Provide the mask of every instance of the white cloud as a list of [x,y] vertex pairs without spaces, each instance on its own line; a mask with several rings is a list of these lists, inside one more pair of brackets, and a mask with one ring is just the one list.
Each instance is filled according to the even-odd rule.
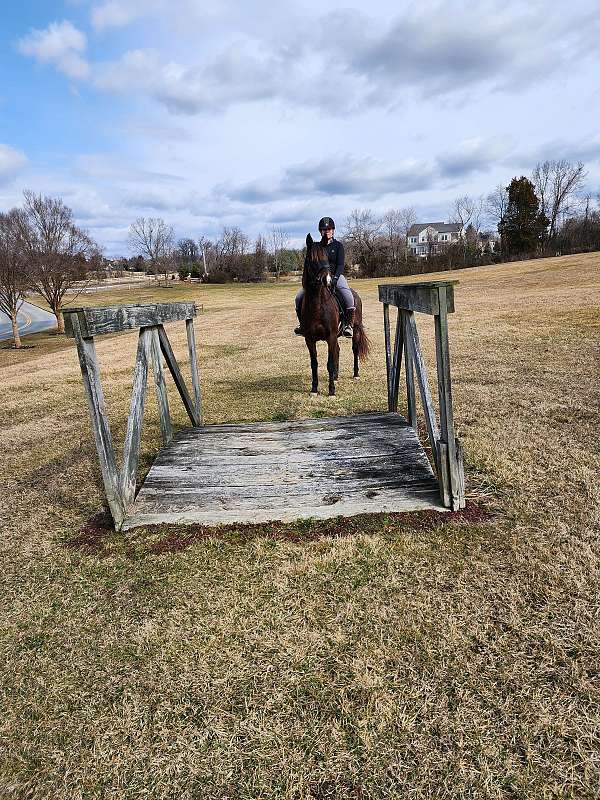
[[66,21],[52,23],[44,30],[33,29],[17,43],[19,51],[25,55],[31,56],[41,62],[52,64],[69,77],[76,79],[86,79],[90,73],[90,66],[82,55],[86,51],[87,41],[85,34],[79,30],[70,22]]
[[93,6],[91,15],[93,27],[97,30],[101,30],[112,28],[124,27],[145,14],[150,10],[156,7],[160,7],[166,4],[160,0],[119,0],[109,0]]
[[27,159],[24,153],[7,145],[0,144],[0,182],[4,182],[13,178],[27,163]]

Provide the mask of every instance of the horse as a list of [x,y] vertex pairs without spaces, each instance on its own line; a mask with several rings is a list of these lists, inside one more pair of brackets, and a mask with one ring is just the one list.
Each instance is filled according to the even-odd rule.
[[[335,396],[335,382],[338,378],[340,348],[337,340],[340,334],[340,310],[331,288],[332,282],[326,248],[319,243],[315,243],[309,233],[306,238],[307,253],[302,278],[302,285],[305,291],[301,308],[301,322],[305,340],[310,356],[312,375],[312,383],[311,394],[318,394],[318,365],[316,341],[326,341],[328,346],[328,357],[327,366],[329,378],[329,396]],[[354,358],[354,378],[359,378],[359,360],[364,361],[368,355],[370,343],[362,323],[362,303],[358,294],[352,290],[355,302],[352,347]]]

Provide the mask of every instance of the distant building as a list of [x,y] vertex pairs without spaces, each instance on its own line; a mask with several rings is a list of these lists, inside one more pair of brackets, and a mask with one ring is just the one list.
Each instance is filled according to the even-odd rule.
[[412,225],[407,234],[407,245],[409,250],[413,255],[424,258],[442,251],[449,245],[458,241],[464,237],[463,226],[459,223],[430,222],[432,223],[419,223]]

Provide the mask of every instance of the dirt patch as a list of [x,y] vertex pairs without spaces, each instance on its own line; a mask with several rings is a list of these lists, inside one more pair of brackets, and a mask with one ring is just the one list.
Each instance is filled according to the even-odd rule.
[[[155,555],[171,554],[183,551],[201,542],[214,539],[232,540],[238,543],[247,543],[260,539],[298,543],[306,543],[324,539],[340,539],[360,535],[376,534],[387,528],[425,532],[460,525],[477,525],[491,521],[494,516],[490,508],[480,503],[468,502],[465,509],[455,512],[420,511],[356,515],[352,517],[337,517],[325,520],[303,520],[291,523],[276,522],[265,524],[232,524],[217,526],[191,525],[155,525],[133,530],[125,535],[125,553],[139,555],[144,552]],[[109,512],[103,511],[91,516],[73,538],[65,542],[65,547],[91,555],[111,555],[114,551],[110,540],[116,536]]]

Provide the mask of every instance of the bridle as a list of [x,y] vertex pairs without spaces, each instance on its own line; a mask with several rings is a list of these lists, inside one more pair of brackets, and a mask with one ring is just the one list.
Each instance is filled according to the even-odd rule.
[[310,261],[307,277],[307,283],[312,286],[315,286],[319,284],[329,287],[331,283],[331,278],[329,264],[328,260],[321,260],[317,261]]

